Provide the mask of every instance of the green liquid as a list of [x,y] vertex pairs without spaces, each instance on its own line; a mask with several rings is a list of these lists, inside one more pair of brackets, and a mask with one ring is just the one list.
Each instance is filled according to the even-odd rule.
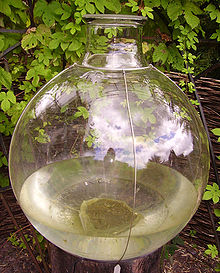
[[84,158],[61,161],[54,163],[40,169],[27,178],[22,187],[19,200],[22,208],[36,229],[52,242],[66,251],[79,256],[97,260],[119,260],[126,246],[130,227],[132,227],[131,237],[124,259],[136,257],[152,252],[175,236],[189,221],[198,205],[198,195],[192,183],[179,173],[167,167],[154,163],[149,164],[148,168],[137,171],[137,190],[135,206],[133,210],[133,192],[134,184],[132,180],[133,169],[125,164],[116,162],[110,171],[106,172],[101,161],[96,161],[91,158]]

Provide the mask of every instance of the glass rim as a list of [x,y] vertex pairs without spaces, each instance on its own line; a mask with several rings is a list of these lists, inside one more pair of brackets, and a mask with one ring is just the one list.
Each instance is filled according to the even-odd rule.
[[84,16],[83,14],[83,19],[85,19],[89,21],[92,20],[100,19],[107,20],[112,20],[129,21],[135,21],[139,23],[140,23],[147,20],[147,17],[135,15],[119,14],[85,14]]

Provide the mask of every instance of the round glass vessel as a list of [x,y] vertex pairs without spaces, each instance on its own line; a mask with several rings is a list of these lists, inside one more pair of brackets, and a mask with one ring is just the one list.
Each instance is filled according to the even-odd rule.
[[207,138],[198,115],[183,92],[168,78],[152,66],[146,66],[142,54],[142,45],[141,41],[142,27],[145,18],[136,16],[108,15],[86,15],[88,35],[85,56],[80,64],[75,64],[62,72],[45,85],[30,102],[19,119],[12,138],[9,163],[11,181],[16,198],[27,217],[37,230],[49,240],[67,252],[90,259],[116,261],[122,258],[127,259],[151,253],[179,233],[198,208],[208,178],[209,158]]

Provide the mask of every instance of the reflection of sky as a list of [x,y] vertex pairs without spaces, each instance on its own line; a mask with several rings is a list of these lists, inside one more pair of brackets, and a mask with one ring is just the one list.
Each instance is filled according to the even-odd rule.
[[[164,117],[158,124],[158,128],[155,123],[155,127],[154,136],[150,138],[145,138],[142,136],[136,136],[135,143],[136,148],[137,168],[144,168],[150,159],[153,159],[155,156],[160,158],[161,162],[168,161],[171,151],[174,151],[177,156],[181,155],[186,156],[193,151],[193,139],[190,131],[185,128],[185,122],[180,123],[177,119],[170,119],[170,113],[168,117]],[[115,149],[116,156],[115,160],[126,163],[130,166],[134,166],[134,160],[132,146],[132,140],[129,122],[125,107],[123,116],[121,109],[117,109],[117,103],[112,104],[109,110],[102,113],[97,113],[93,112],[93,116],[92,120],[93,124],[93,129],[95,129],[98,135],[98,141],[97,139],[98,148],[95,149],[95,159],[102,160],[106,154],[108,149],[111,148]]]

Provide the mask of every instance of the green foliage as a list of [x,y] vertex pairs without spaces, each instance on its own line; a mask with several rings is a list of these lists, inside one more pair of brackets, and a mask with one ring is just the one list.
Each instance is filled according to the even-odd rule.
[[90,130],[90,134],[85,138],[85,140],[87,144],[87,145],[89,148],[93,146],[92,145],[96,146],[95,142],[97,138],[96,132],[94,130]]
[[[214,212],[215,216],[220,218],[220,209],[214,209]],[[220,222],[218,222],[219,226],[218,225],[217,231],[220,231]]]
[[[16,234],[9,234],[11,235],[8,239],[12,244],[14,246],[24,249],[26,249],[26,246],[22,238],[18,238]],[[24,236],[27,242],[29,242],[31,239],[26,233]]]
[[33,138],[39,143],[44,144],[50,142],[50,138],[46,132],[45,129],[46,125],[47,126],[52,124],[49,122],[43,122],[43,126],[41,127],[39,127],[39,126],[34,129],[37,133],[37,134],[38,135]]
[[214,185],[207,185],[206,190],[203,196],[203,200],[212,200],[214,203],[215,204],[219,202],[220,195],[220,191],[219,186],[215,183],[212,184]]
[[208,245],[208,249],[205,250],[205,254],[210,255],[211,255],[212,258],[218,257],[218,251],[216,246],[214,245],[208,244],[207,247]]
[[85,119],[87,119],[89,117],[89,113],[85,107],[81,106],[77,107],[78,111],[74,114],[74,118],[77,118],[81,116]]
[[[22,249],[26,249],[26,246],[22,238],[17,236],[16,232],[14,233],[10,233],[10,237],[8,237],[8,241],[10,241],[13,246],[18,247]],[[38,253],[39,250],[37,246],[36,241],[34,236],[32,237],[31,235],[25,234],[24,236],[26,240],[31,248],[31,249],[35,249]],[[36,237],[40,246],[42,251],[44,251],[46,247],[45,248],[45,243],[46,241],[42,235],[35,230]],[[42,261],[42,258],[40,254],[36,256],[37,261],[40,262]]]
[[0,174],[0,187],[4,187],[9,186],[9,180],[8,176],[4,175],[1,173]]
[[1,151],[0,152],[0,167],[4,166],[2,165],[8,166],[8,164],[6,156],[5,157]]
[[189,234],[190,234],[191,237],[195,237],[196,233],[197,233],[196,230],[190,230]]
[[170,257],[174,255],[175,251],[180,247],[178,246],[182,246],[184,245],[184,241],[178,236],[175,237],[175,238],[170,241],[170,243],[166,244],[163,248],[162,255],[165,259],[169,259]]
[[220,142],[220,128],[216,128],[210,131],[214,134],[214,135],[219,136],[217,141]]

